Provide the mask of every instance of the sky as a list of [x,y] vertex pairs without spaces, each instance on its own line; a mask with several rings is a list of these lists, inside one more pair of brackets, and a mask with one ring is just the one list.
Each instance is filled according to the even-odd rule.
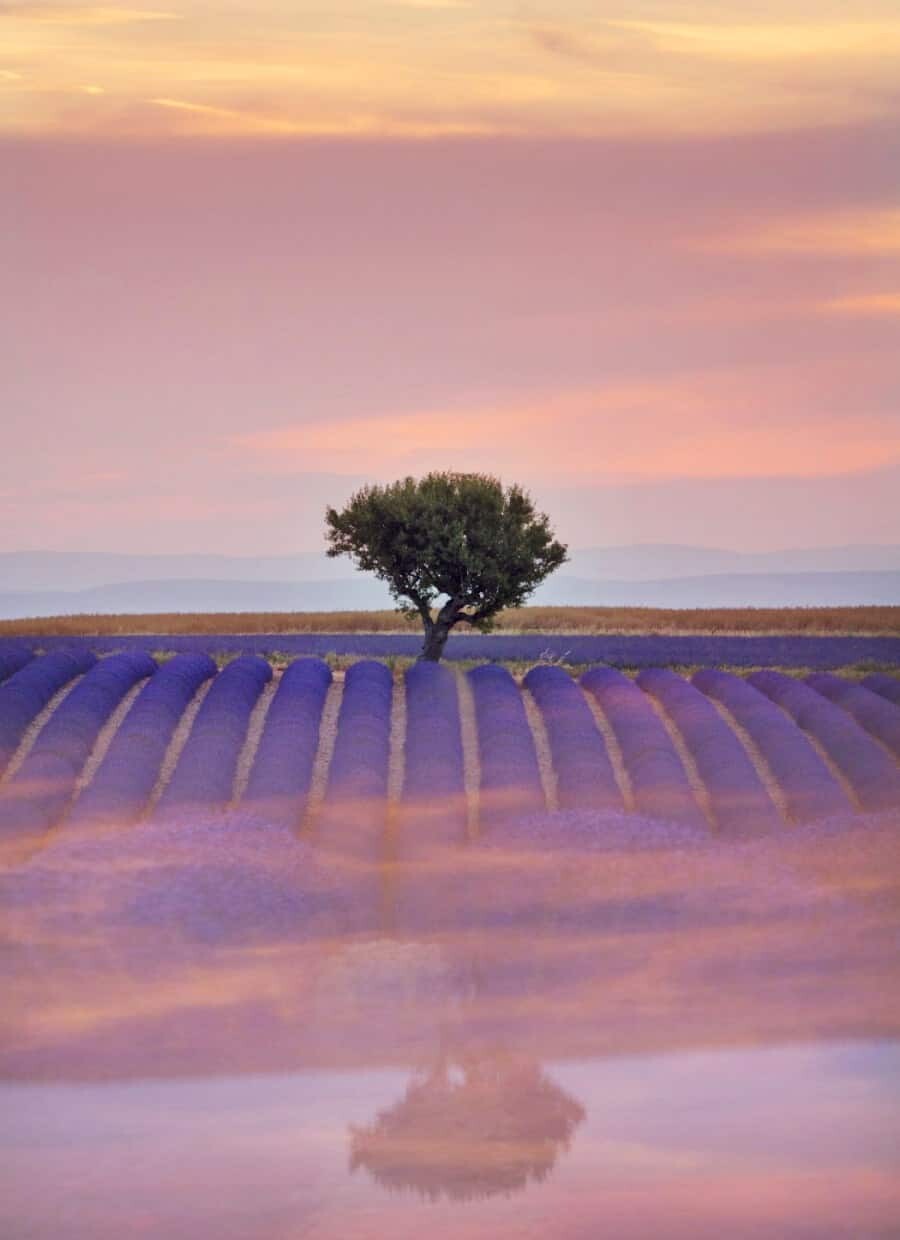
[[631,0],[362,0],[151,3],[142,6],[0,2],[0,443],[0,550],[219,551],[252,555],[320,548],[325,503],[340,504],[358,485],[436,469],[482,470],[526,485],[572,546],[674,541],[751,550],[900,541],[900,15],[896,2]]

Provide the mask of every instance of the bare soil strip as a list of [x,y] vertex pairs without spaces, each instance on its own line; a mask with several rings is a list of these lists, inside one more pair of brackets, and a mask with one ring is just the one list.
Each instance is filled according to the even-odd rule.
[[177,726],[165,754],[157,780],[149,800],[146,812],[150,813],[156,805],[174,772],[181,754],[186,744],[198,712],[215,679],[214,676],[203,683],[185,709]]
[[480,762],[478,749],[477,726],[473,695],[468,681],[464,673],[459,669],[454,669],[457,687],[463,756],[464,784],[467,806],[467,834],[470,841],[479,838],[480,832],[479,812],[480,802]]
[[708,791],[701,777],[696,763],[679,729],[661,703],[650,694],[646,694],[647,700],[655,711],[667,732],[682,764],[690,787],[710,828],[715,833],[718,829]]
[[58,691],[38,714],[26,730],[18,747],[5,772],[0,779],[0,785],[9,781],[21,767],[34,745],[40,733],[53,714],[84,677],[77,676]]
[[635,800],[630,776],[616,735],[602,707],[593,694],[586,692],[579,686],[604,741],[613,771],[626,811],[631,812],[635,809]]
[[541,712],[528,687],[523,684],[520,688],[526,715],[534,742],[546,809],[551,812],[558,809],[558,793],[556,772],[553,766],[552,756],[547,732]]
[[[387,806],[385,818],[385,836],[386,854],[388,858],[396,858],[400,829],[400,807],[405,775],[405,748],[407,724],[405,677],[401,674],[393,678],[390,728],[387,788]],[[385,886],[383,894],[388,906],[392,906],[392,891]]]
[[265,685],[251,713],[248,723],[247,733],[238,758],[232,792],[231,806],[236,806],[242,798],[247,786],[255,757],[261,740],[267,716],[281,677],[275,675],[269,683]]
[[338,717],[344,688],[343,675],[335,675],[327,691],[320,721],[318,743],[312,770],[308,797],[301,827],[301,833],[307,834],[313,831],[326,790],[329,770],[336,742]]
[[118,731],[132,707],[136,698],[148,682],[148,678],[144,678],[136,683],[122,699],[101,729],[85,764],[76,782],[70,804],[74,804],[85,788],[92,782]]
[[390,807],[395,807],[401,798],[405,774],[406,706],[405,680],[402,675],[394,678],[392,697],[390,739],[390,752],[388,772],[387,793]]

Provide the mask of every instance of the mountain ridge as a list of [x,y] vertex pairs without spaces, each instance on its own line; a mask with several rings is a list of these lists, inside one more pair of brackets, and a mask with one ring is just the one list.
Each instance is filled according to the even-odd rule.
[[[189,580],[304,583],[347,582],[359,579],[348,559],[330,559],[318,551],[275,556],[238,556],[198,553],[135,555],[112,552],[78,552],[28,551],[0,553],[0,594],[16,594],[37,591],[69,591],[153,581]],[[681,544],[650,543],[607,547],[575,548],[562,575],[598,581],[652,582],[725,574],[844,573],[900,571],[900,545],[865,544],[759,552],[743,552]]]
[[[0,592],[0,619],[38,618],[56,615],[245,612],[366,611],[393,607],[387,587],[373,578],[359,575],[344,580],[303,582],[188,579],[110,583],[84,590]],[[678,608],[882,605],[900,605],[900,571],[862,572],[765,574],[737,573],[645,581],[582,578],[559,574],[542,585],[530,600],[537,606],[637,606]]]

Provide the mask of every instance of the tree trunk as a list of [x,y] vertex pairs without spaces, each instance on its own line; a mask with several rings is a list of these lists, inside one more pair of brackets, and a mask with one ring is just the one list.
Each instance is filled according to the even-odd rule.
[[439,662],[442,656],[444,648],[452,626],[439,620],[426,629],[424,642],[420,658],[421,660]]

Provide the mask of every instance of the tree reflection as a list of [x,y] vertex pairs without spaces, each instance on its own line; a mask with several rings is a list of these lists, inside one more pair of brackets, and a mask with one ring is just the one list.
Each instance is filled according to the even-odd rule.
[[441,1197],[462,1201],[521,1191],[531,1181],[541,1182],[549,1175],[560,1153],[567,1151],[575,1131],[586,1115],[582,1106],[545,1075],[537,1061],[500,1052],[483,1055],[443,1055],[431,1069],[414,1077],[400,1102],[378,1114],[371,1125],[351,1128],[350,1170],[364,1167],[382,1187],[395,1191],[411,1190],[433,1201]]

